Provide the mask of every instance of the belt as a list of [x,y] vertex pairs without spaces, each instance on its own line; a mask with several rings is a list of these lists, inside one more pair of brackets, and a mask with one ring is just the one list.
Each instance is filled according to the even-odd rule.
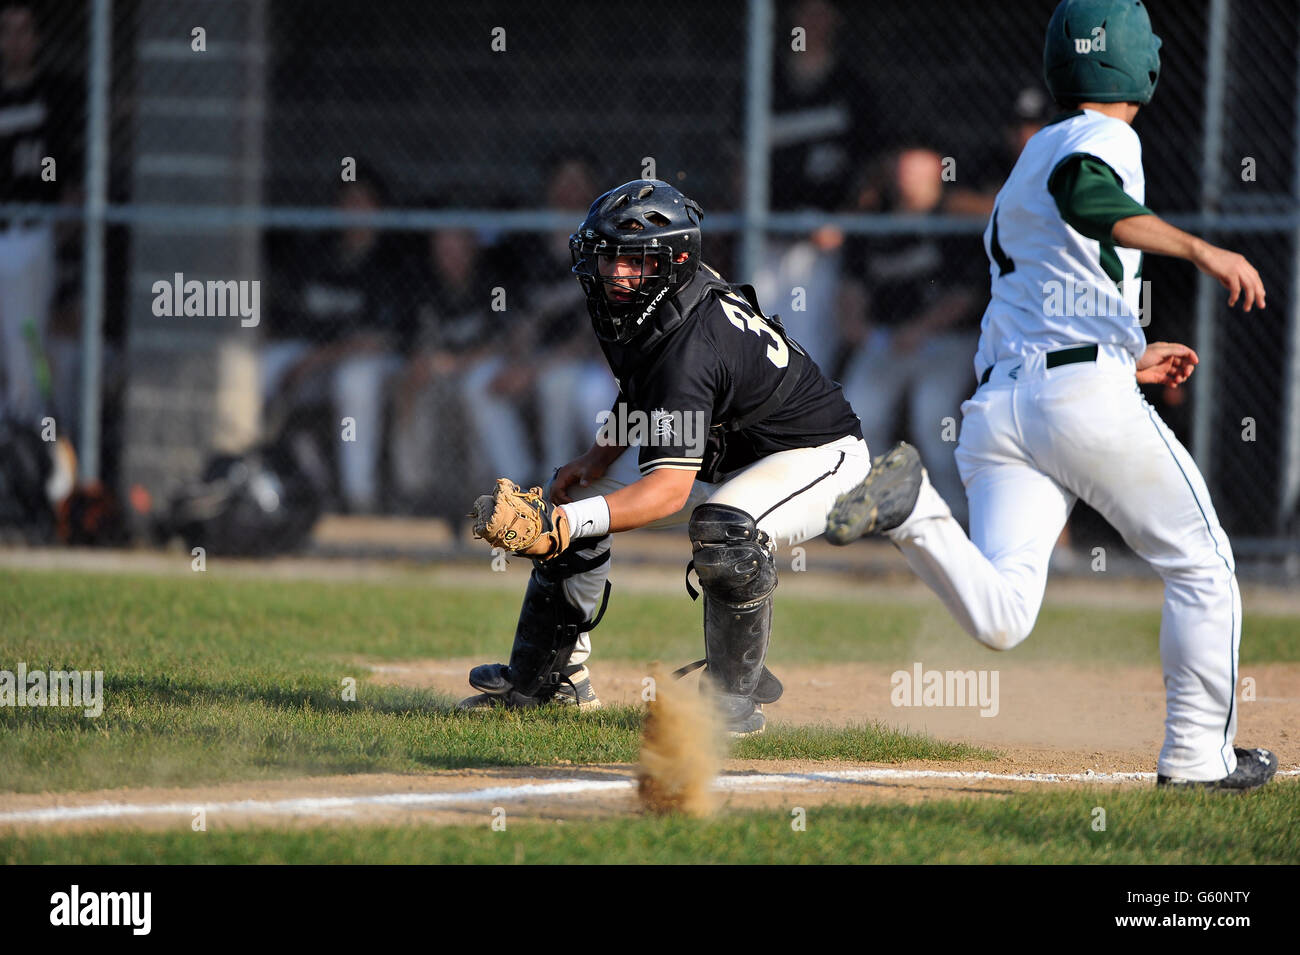
[[[1070,364],[1096,361],[1100,347],[1096,344],[1071,347],[1057,350],[1047,353],[1045,363],[1047,369]],[[988,383],[994,366],[990,365],[985,371],[979,380],[981,385]]]

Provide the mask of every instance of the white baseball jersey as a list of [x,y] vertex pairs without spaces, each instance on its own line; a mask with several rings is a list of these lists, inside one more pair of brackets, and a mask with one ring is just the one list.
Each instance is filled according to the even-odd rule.
[[1139,137],[1127,123],[1095,111],[1081,110],[1041,129],[1029,140],[998,197],[983,240],[991,265],[991,300],[982,319],[980,346],[974,363],[977,377],[999,360],[1080,344],[1116,344],[1140,358],[1147,344],[1139,320],[1141,252],[1085,237],[1064,221],[1049,188],[1049,178],[1062,162],[1075,155],[1090,155],[1103,161],[1119,176],[1125,193],[1139,204],[1144,203],[1145,186]]

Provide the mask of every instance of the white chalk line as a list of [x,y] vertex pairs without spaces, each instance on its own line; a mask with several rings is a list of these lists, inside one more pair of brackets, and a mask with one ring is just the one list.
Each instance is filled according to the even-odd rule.
[[[636,786],[632,780],[598,780],[575,778],[549,782],[490,787],[460,792],[396,793],[327,797],[298,797],[275,800],[245,800],[221,802],[151,803],[105,803],[0,812],[0,824],[41,823],[47,824],[102,819],[176,815],[190,817],[200,808],[208,815],[356,816],[361,809],[373,807],[423,808],[493,806],[509,802],[556,796],[630,792]],[[887,782],[933,779],[1043,783],[1089,783],[1112,784],[1154,781],[1154,772],[1104,773],[1033,773],[1013,774],[973,771],[910,770],[883,768],[863,768],[806,773],[725,775],[717,778],[715,788],[727,792],[780,790],[794,786],[882,781]],[[1279,771],[1278,776],[1300,776],[1300,770]]]

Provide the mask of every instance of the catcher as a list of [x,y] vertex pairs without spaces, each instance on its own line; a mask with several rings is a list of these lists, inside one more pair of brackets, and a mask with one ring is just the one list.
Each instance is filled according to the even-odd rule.
[[856,417],[840,390],[787,334],[777,318],[763,315],[751,287],[731,285],[701,261],[701,207],[666,182],[637,179],[597,197],[570,243],[574,271],[585,293],[592,324],[620,391],[590,450],[557,470],[548,489],[521,490],[504,478],[474,505],[476,536],[534,560],[508,664],[484,664],[471,670],[469,682],[479,692],[460,705],[526,707],[549,702],[600,706],[585,664],[591,652],[590,633],[599,623],[608,599],[612,532],[686,524],[693,566],[704,598],[705,660],[728,730],[737,736],[761,732],[766,725],[761,705],[779,698],[782,686],[765,668],[777,578],[775,550],[821,535],[835,499],[866,477],[871,461]]

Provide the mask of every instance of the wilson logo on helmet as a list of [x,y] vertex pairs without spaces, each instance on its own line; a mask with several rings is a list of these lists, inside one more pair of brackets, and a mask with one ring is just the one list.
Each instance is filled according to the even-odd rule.
[[1153,33],[1147,10],[1141,0],[1062,0],[1055,10],[1047,30],[1044,48],[1044,74],[1047,87],[1059,105],[1072,107],[1081,102],[1149,102],[1156,86],[1160,69],[1160,38]]
[[1074,45],[1076,53],[1085,54],[1092,52],[1105,52],[1106,48],[1104,27],[1093,28],[1091,37],[1079,37],[1074,39]]

